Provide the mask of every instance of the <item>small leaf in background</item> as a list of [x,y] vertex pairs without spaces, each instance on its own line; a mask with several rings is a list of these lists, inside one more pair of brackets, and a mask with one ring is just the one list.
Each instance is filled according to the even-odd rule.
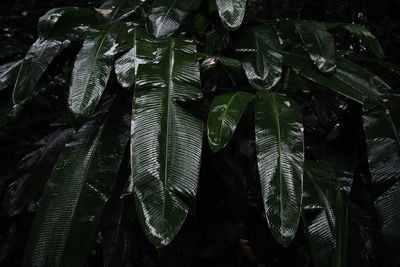
[[278,37],[274,31],[266,26],[262,27],[253,27],[245,34],[247,35],[238,40],[238,48],[253,49],[256,51],[242,61],[242,65],[250,84],[255,88],[259,90],[268,90],[275,86],[281,78],[282,70],[282,59],[281,48],[279,42]]
[[15,104],[19,104],[28,98],[32,96],[35,92],[35,87],[37,83],[52,61],[61,51],[65,47],[71,42],[67,41],[62,42],[57,40],[50,39],[46,40],[42,39],[38,39],[32,46],[23,60],[18,72],[14,88],[13,95],[13,100]]
[[208,117],[207,126],[208,142],[210,147],[213,152],[217,152],[226,146],[233,134],[239,121],[249,102],[250,102],[254,99],[254,95],[244,92],[239,91],[239,92],[232,93],[216,96],[211,105]]
[[144,0],[108,0],[99,7],[101,8],[98,8],[94,9],[104,15],[107,19],[116,21],[125,19],[126,18],[132,14],[143,4]]
[[174,33],[179,27],[190,11],[196,0],[154,0],[152,6],[151,11],[148,17],[150,30],[156,38],[168,36]]
[[336,67],[335,60],[335,47],[333,38],[326,28],[322,23],[315,21],[296,21],[295,24],[297,32],[301,38],[305,49],[308,53],[315,66],[322,72],[325,73],[330,74],[334,72]]
[[380,59],[384,58],[384,54],[379,42],[375,36],[367,29],[364,26],[356,24],[348,24],[344,25],[344,27],[348,31],[353,34],[361,40],[362,44],[366,47],[369,52],[375,56]]
[[105,205],[110,196],[110,191],[114,186],[118,171],[129,137],[129,116],[125,116],[126,105],[115,101],[103,122],[103,116],[97,116],[82,126],[65,147],[57,161],[40,202],[39,210],[36,215],[31,231],[24,259],[24,266],[85,266],[88,253],[97,229],[97,225]]
[[243,20],[246,8],[246,0],[216,0],[216,3],[218,10],[219,15],[223,24],[226,29],[231,30],[235,30],[239,28]]
[[[284,96],[259,90],[255,108],[256,123],[255,127],[258,170],[261,184],[261,188],[267,220],[273,236],[282,245],[286,247],[291,243],[297,231],[302,207],[304,150],[302,126],[301,116],[296,102]],[[282,103],[286,101],[291,102],[290,107]]]

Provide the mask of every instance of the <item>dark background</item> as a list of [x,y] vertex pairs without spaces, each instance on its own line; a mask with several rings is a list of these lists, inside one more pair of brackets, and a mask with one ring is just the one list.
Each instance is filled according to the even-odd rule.
[[[183,266],[184,261],[191,261],[186,257],[195,257],[194,266],[311,266],[308,249],[304,244],[304,237],[300,235],[286,251],[276,244],[264,224],[253,222],[251,231],[257,233],[252,240],[255,251],[249,251],[245,241],[232,247],[226,247],[230,240],[238,238],[227,233],[242,233],[250,230],[234,220],[226,220],[230,213],[229,207],[218,206],[220,199],[213,199],[207,192],[215,190],[229,199],[229,194],[224,192],[227,180],[210,181],[211,173],[224,172],[228,169],[235,169],[236,158],[216,158],[211,155],[206,163],[210,165],[209,173],[203,172],[200,184],[198,202],[203,203],[199,210],[197,225],[185,226],[175,241],[174,248],[161,250],[157,252],[149,244],[141,233],[136,233],[132,253],[131,266],[159,266],[158,262],[162,261],[168,266]],[[400,0],[274,0],[264,1],[248,0],[250,11],[264,18],[280,18],[309,19],[327,22],[353,22],[365,25],[380,40],[387,61],[396,66],[400,66]],[[17,167],[21,159],[35,148],[34,144],[56,129],[54,123],[58,115],[64,112],[65,105],[60,99],[59,106],[50,106],[36,98],[26,106],[17,119],[0,127],[0,195],[2,199],[8,186],[17,175]],[[70,6],[98,6],[100,1],[56,0],[0,0],[0,53],[11,55],[0,59],[1,64],[14,59],[25,52],[36,38],[36,27],[39,17],[53,7]],[[24,216],[9,218],[0,206],[0,266],[19,266],[33,214],[26,211]],[[89,266],[99,266],[101,262],[101,248],[97,242],[90,253]],[[387,266],[380,262],[378,251],[377,258],[366,266]],[[176,248],[192,249],[196,240],[196,253],[187,253]],[[251,265],[251,258],[257,256],[262,265]],[[45,97],[57,96],[61,99],[65,98],[65,93],[56,92]],[[132,224],[139,228],[138,222],[132,217]],[[16,43],[10,47],[10,38]],[[252,216],[252,210],[248,210],[247,216]],[[225,175],[239,175],[236,173],[226,173]],[[57,103],[57,98],[48,102]],[[230,186],[240,188],[240,184]],[[191,225],[190,216],[187,225]],[[343,40],[335,40],[338,44]],[[242,252],[239,257],[238,248]],[[218,160],[218,165],[212,161]],[[179,238],[184,235],[188,238]],[[5,97],[4,93],[0,98]]]

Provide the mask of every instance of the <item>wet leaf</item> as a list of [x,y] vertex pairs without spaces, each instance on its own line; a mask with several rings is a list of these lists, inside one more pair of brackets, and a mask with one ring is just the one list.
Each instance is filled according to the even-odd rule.
[[235,30],[239,28],[243,20],[244,15],[246,7],[246,0],[216,0],[216,4],[218,9],[219,15],[223,24],[226,29],[231,30]]

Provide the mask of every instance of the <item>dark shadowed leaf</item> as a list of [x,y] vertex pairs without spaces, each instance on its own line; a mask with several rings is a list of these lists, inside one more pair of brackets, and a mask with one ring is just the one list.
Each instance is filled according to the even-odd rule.
[[384,58],[384,54],[377,38],[367,29],[364,26],[356,24],[348,24],[344,25],[344,27],[348,31],[353,34],[360,39],[363,45],[367,48],[370,53],[379,58]]
[[201,157],[203,126],[201,121],[196,118],[178,104],[180,102],[197,100],[202,98],[202,93],[199,88],[200,82],[200,75],[198,63],[196,57],[196,47],[191,41],[170,38],[159,41],[148,39],[147,46],[143,45],[137,53],[139,57],[151,56],[146,63],[139,65],[136,82],[132,116],[131,154],[132,158],[133,191],[138,212],[141,223],[149,240],[156,246],[165,246],[172,240],[182,225],[188,212],[189,205],[193,203],[196,194]]
[[219,15],[223,24],[226,29],[231,30],[236,30],[241,24],[242,23],[246,8],[246,0],[216,0],[216,3],[218,10]]
[[42,39],[38,39],[32,46],[23,60],[19,68],[14,88],[13,95],[13,100],[15,104],[20,104],[25,100],[33,95],[35,91],[35,87],[37,83],[45,71],[54,58],[58,55],[63,48],[70,44],[68,40],[63,42],[56,40],[50,39],[46,40]]
[[337,68],[335,74],[328,76],[324,75],[315,70],[313,66],[309,60],[303,56],[291,53],[284,53],[284,64],[290,67],[302,76],[318,84],[328,88],[357,102],[363,104],[366,100],[368,98],[378,101],[383,93],[390,89],[388,85],[382,81],[379,77],[356,64],[349,61],[343,58],[337,57]]
[[286,97],[276,94],[269,93],[265,91],[259,91],[256,103],[256,143],[258,167],[265,210],[268,223],[273,235],[277,241],[284,246],[288,246],[295,236],[300,218],[303,188],[303,169],[304,153],[302,125],[300,114],[296,103],[292,100]]
[[5,197],[4,204],[5,209],[10,216],[13,216],[17,214],[32,200],[37,198],[42,191],[61,152],[65,144],[69,139],[74,128],[70,128],[65,130],[59,130],[48,136],[39,142],[40,148],[34,151],[23,158],[19,166],[19,178],[9,186]]
[[187,0],[183,1],[179,0],[154,0],[152,6],[151,11],[148,18],[150,30],[155,37],[161,37],[168,36],[174,33],[179,27],[185,18],[188,14],[196,0]]
[[103,208],[109,197],[117,176],[117,172],[124,153],[125,147],[129,138],[129,116],[123,114],[125,105],[115,102],[102,124],[102,116],[98,116],[84,125],[75,135],[73,140],[66,145],[59,158],[48,182],[32,227],[24,259],[24,266],[84,266]]
[[336,244],[335,237],[335,227],[336,221],[334,211],[335,207],[336,189],[337,185],[334,171],[328,162],[319,161],[321,162],[306,161],[304,171],[304,186],[303,209],[302,219],[305,227],[304,229],[311,251],[313,262],[313,266],[318,267],[330,266],[335,253]]
[[350,203],[346,191],[342,189],[337,189],[336,200],[335,211],[336,219],[336,223],[335,227],[336,233],[336,253],[333,262],[332,266],[337,267],[346,267],[348,260],[347,256],[348,252],[348,246],[349,224],[349,207]]
[[315,66],[323,73],[333,73],[336,67],[335,60],[335,47],[333,38],[326,28],[322,23],[315,21],[296,21],[295,24],[297,33],[299,34],[302,40],[305,49],[308,53]]
[[216,96],[211,105],[208,117],[207,126],[208,142],[210,147],[213,152],[216,152],[224,148],[231,138],[241,117],[249,102],[254,99],[254,95],[249,93],[239,91],[239,92],[232,93]]
[[117,46],[116,40],[118,32],[119,24],[114,24],[107,29],[86,39],[82,48],[77,55],[72,74],[72,78],[69,96],[72,111],[78,115],[89,116],[94,110],[107,84],[114,62],[114,58]]
[[282,58],[281,49],[276,32],[266,26],[264,27],[253,27],[248,30],[245,35],[238,40],[239,43],[237,48],[242,49],[254,49],[255,52],[251,55],[245,58],[242,63],[243,67],[251,85],[257,89],[269,89],[276,85],[281,78],[282,70]]

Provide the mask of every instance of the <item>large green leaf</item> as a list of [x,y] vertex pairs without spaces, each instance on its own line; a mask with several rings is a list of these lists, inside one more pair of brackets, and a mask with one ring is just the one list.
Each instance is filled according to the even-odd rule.
[[120,103],[115,103],[113,108],[109,111],[105,120],[101,123],[102,116],[98,116],[83,126],[76,134],[74,140],[67,144],[59,158],[47,185],[32,227],[24,259],[24,266],[36,267],[43,266],[85,266],[86,258],[96,232],[98,222],[105,204],[110,196],[110,191],[113,187],[117,176],[117,172],[127,143],[129,139],[129,117],[124,115],[124,105]]
[[241,23],[242,23],[245,12],[246,6],[246,0],[216,0],[216,4],[218,9],[219,15],[223,24],[226,29],[231,30],[235,30],[240,27]]
[[188,14],[196,0],[154,0],[152,6],[151,11],[148,18],[149,20],[149,25],[150,29],[155,37],[161,37],[168,36],[174,33],[179,27],[185,18]]
[[281,78],[282,70],[282,58],[281,49],[276,32],[267,27],[253,27],[246,32],[239,42],[240,48],[253,49],[257,51],[244,59],[242,64],[251,85],[257,89],[269,89],[276,85]]
[[364,46],[375,56],[379,58],[384,58],[384,54],[377,38],[367,29],[364,26],[356,24],[347,24],[343,27],[351,33],[358,37],[361,41]]
[[147,39],[148,46],[137,52],[139,57],[151,56],[154,60],[150,60],[145,64],[139,64],[133,105],[131,145],[133,184],[133,190],[140,221],[149,240],[156,246],[163,246],[168,244],[174,237],[183,223],[188,212],[189,206],[194,200],[196,194],[201,157],[203,126],[201,121],[196,118],[177,103],[184,101],[191,101],[200,99],[202,94],[199,88],[200,78],[199,68],[195,53],[197,48],[191,41],[167,38],[159,41]]
[[35,87],[37,83],[45,71],[54,58],[58,55],[63,48],[69,44],[69,41],[62,42],[57,40],[51,39],[46,40],[42,39],[38,39],[32,46],[23,60],[19,68],[14,88],[13,95],[13,100],[15,104],[20,104],[25,100],[33,95],[35,91]]
[[11,62],[10,62],[0,66],[0,91],[10,86],[15,83],[20,66],[22,62],[22,60],[16,60]]
[[244,92],[238,92],[221,95],[215,97],[211,105],[208,117],[207,126],[208,142],[210,147],[213,152],[217,152],[226,146],[233,134],[239,121],[249,102],[254,99],[254,95]]
[[116,21],[121,20],[129,16],[135,12],[143,3],[146,0],[109,0],[107,1],[101,5],[99,11],[103,11],[104,15],[107,19]]
[[400,118],[400,96],[391,95],[391,96],[384,96],[384,102],[371,107],[363,116],[364,129],[366,138],[369,165],[372,181],[373,184],[392,183],[400,180]]
[[308,53],[310,57],[313,62],[321,72],[326,73],[333,73],[336,67],[335,60],[335,47],[333,38],[326,28],[322,23],[315,21],[296,21],[295,24],[297,32],[301,38],[305,49]]
[[335,253],[336,244],[335,237],[335,227],[336,221],[334,211],[335,207],[336,189],[337,185],[334,171],[328,162],[319,161],[321,162],[306,161],[304,169],[304,185],[303,208],[302,218],[305,228],[304,228],[312,256],[313,266],[318,267],[330,266]]
[[74,113],[85,116],[89,116],[94,110],[107,84],[114,62],[114,57],[116,53],[117,44],[116,40],[117,38],[119,25],[115,24],[107,29],[89,37],[85,41],[82,48],[77,55],[72,74],[72,80],[70,88],[70,98],[71,108]]
[[399,210],[400,202],[400,181],[395,184],[387,191],[381,196],[375,202],[377,214],[382,228],[383,236],[386,246],[387,252],[389,256],[393,262],[393,266],[397,266],[400,262],[400,257],[398,252],[400,248],[400,208]]
[[313,66],[306,57],[291,53],[284,53],[284,64],[290,67],[302,76],[318,84],[333,90],[334,91],[359,103],[364,104],[367,98],[375,100],[379,100],[381,95],[389,90],[390,88],[387,84],[382,81],[379,77],[358,65],[340,57],[336,58],[337,66],[336,72],[332,75],[328,76],[321,74],[315,70]]
[[268,223],[274,237],[279,242],[284,246],[288,246],[293,239],[296,233],[299,221],[302,203],[303,183],[303,164],[304,158],[303,131],[300,113],[296,103],[292,100],[286,97],[264,91],[259,91],[256,103],[256,144],[258,167],[265,210]]

